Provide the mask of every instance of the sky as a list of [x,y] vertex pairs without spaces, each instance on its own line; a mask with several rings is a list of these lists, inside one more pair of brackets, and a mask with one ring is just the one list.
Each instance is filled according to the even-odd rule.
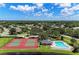
[[49,21],[54,21],[52,20],[57,21],[79,21],[79,3],[0,3],[0,20],[29,20],[27,21],[32,20],[39,21],[37,20],[46,21],[44,20]]

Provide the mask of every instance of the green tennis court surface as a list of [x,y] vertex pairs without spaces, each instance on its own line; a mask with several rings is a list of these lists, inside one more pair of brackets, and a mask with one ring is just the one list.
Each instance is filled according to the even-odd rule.
[[15,41],[8,45],[11,46],[18,46],[20,44],[21,40],[17,39]]

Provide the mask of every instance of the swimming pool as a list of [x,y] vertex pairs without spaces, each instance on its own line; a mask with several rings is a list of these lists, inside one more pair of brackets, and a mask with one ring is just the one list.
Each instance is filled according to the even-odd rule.
[[63,50],[67,50],[72,51],[73,49],[74,48],[63,41],[53,41],[51,47],[54,49]]
[[57,41],[59,42],[55,42],[55,45],[62,48],[68,48],[68,46],[66,46],[63,42]]

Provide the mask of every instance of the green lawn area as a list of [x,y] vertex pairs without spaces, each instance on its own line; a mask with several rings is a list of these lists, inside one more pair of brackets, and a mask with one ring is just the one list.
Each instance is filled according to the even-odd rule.
[[[0,55],[2,53],[15,52],[51,52],[57,54],[67,54],[65,55],[69,54],[71,55],[78,54],[79,54],[79,53],[74,53],[70,51],[62,50],[57,50],[53,49],[49,46],[46,46],[40,45],[40,47],[35,49],[31,49],[21,50],[23,49],[19,50],[0,50]],[[12,38],[0,38],[0,47],[1,47],[8,43]]]
[[22,50],[0,50],[0,54],[3,53],[14,52],[18,53],[16,52],[44,52],[42,53],[47,52],[51,52],[55,54],[67,54],[65,55],[70,54],[70,55],[73,54],[71,51],[59,50],[52,49],[48,46],[40,46],[40,47],[36,49],[32,49]]
[[[71,44],[72,42],[71,41],[72,37],[66,36],[64,36],[64,40],[66,43]],[[78,46],[79,44],[79,39],[76,40],[77,44]],[[79,55],[79,53],[74,53],[74,55]]]
[[[72,37],[66,36],[64,36],[64,41],[69,44],[73,43],[71,41]],[[76,40],[78,45],[79,45],[79,39]]]
[[4,46],[6,44],[11,40],[13,39],[11,38],[0,38],[0,48]]
[[71,41],[72,38],[67,36],[66,36],[62,36],[64,37],[64,41],[69,44],[73,43]]

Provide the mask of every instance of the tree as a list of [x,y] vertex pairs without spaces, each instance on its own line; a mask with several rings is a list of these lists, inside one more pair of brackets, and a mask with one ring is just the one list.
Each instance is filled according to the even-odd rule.
[[58,28],[58,32],[59,30],[60,34],[64,34],[65,33],[65,29],[63,28]]
[[1,34],[4,30],[1,26],[0,28],[0,32]]
[[65,32],[65,28],[53,28],[53,30],[61,32],[60,33],[60,34],[64,34]]
[[9,31],[10,35],[12,35],[16,34],[16,29],[15,28],[11,28]]
[[53,36],[55,37],[59,37],[60,36],[60,32],[58,31],[53,31]]
[[24,28],[21,28],[23,32],[26,32],[30,30],[26,27],[22,27]]
[[42,32],[39,34],[39,38],[40,40],[44,40],[48,39],[48,34],[46,32]]
[[72,43],[75,43],[76,41],[73,37],[71,40]]
[[71,52],[79,52],[79,46],[76,40],[75,39],[71,39],[72,44],[71,44],[74,48],[75,49]]
[[50,29],[46,31],[49,37],[52,37],[53,33],[53,32],[52,28],[48,28]]
[[71,40],[71,44],[74,48],[77,47],[78,47],[77,41],[73,38]]
[[79,38],[79,30],[74,30],[74,37]]
[[65,29],[65,33],[70,36],[73,36],[74,32],[74,30],[70,29]]
[[31,35],[37,35],[43,31],[39,28],[35,27],[34,26],[30,32]]
[[46,31],[51,27],[47,24],[44,24],[43,26],[43,30]]
[[64,40],[64,38],[65,37],[61,36],[61,40]]

